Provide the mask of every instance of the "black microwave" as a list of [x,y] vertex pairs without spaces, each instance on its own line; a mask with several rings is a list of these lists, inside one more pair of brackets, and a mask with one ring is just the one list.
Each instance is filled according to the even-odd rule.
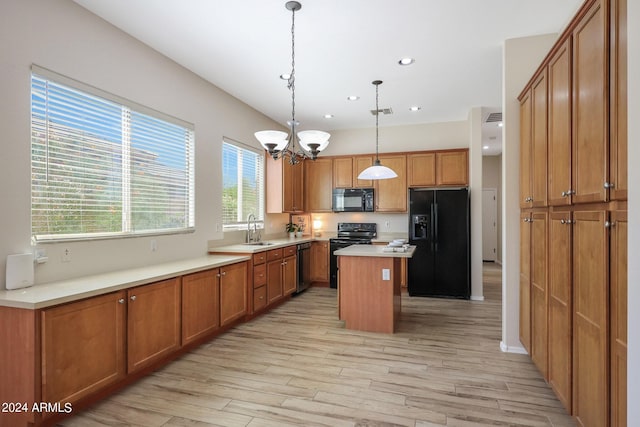
[[344,189],[333,189],[332,206],[332,210],[335,212],[374,212],[374,188],[346,188]]

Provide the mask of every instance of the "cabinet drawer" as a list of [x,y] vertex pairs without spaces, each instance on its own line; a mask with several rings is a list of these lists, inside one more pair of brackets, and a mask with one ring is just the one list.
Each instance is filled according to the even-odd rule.
[[267,253],[267,261],[277,260],[282,258],[283,251],[281,247],[277,249],[269,250]]
[[255,265],[264,263],[266,260],[266,252],[259,252],[261,253],[257,253],[253,254],[253,264]]
[[253,290],[253,295],[254,303],[253,301],[254,312],[260,310],[266,306],[266,286],[262,286],[257,288]]
[[283,257],[286,257],[290,256],[295,255],[297,250],[297,246],[296,245],[292,245],[284,248],[284,252]]
[[254,266],[253,273],[253,288],[257,288],[266,284],[266,264],[262,263],[264,264]]

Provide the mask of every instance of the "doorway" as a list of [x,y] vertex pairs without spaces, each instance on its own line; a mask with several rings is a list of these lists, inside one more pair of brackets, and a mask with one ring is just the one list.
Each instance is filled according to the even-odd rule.
[[497,189],[493,188],[483,188],[482,211],[482,226],[483,256],[483,261],[488,261],[495,262],[497,258]]

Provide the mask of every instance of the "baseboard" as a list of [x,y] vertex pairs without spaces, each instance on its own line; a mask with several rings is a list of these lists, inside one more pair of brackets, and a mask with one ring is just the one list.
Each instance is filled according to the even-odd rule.
[[485,300],[484,296],[475,296],[473,295],[469,298],[473,301],[483,301]]
[[500,348],[502,352],[512,353],[521,354],[528,354],[528,353],[524,347],[520,346],[507,346],[502,340],[500,343]]

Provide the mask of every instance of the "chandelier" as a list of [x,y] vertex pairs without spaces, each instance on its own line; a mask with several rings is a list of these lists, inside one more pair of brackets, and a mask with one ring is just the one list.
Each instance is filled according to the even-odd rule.
[[376,80],[371,83],[376,86],[376,108],[375,112],[376,120],[376,159],[373,165],[365,169],[358,175],[358,179],[363,180],[375,180],[395,178],[397,175],[393,170],[385,166],[381,165],[378,155],[378,139],[379,134],[378,125],[379,119],[378,121],[380,110],[378,104],[378,86],[383,83],[381,80]]
[[295,12],[301,9],[301,4],[296,1],[288,1],[284,6],[292,12],[291,39],[291,72],[288,79],[287,87],[291,91],[292,109],[291,120],[287,121],[289,128],[289,133],[273,130],[258,131],[254,134],[256,138],[261,144],[275,160],[281,158],[288,157],[289,164],[296,164],[303,158],[308,158],[315,160],[319,152],[326,148],[329,143],[330,134],[326,132],[315,130],[309,130],[297,132],[299,123],[295,118]]

